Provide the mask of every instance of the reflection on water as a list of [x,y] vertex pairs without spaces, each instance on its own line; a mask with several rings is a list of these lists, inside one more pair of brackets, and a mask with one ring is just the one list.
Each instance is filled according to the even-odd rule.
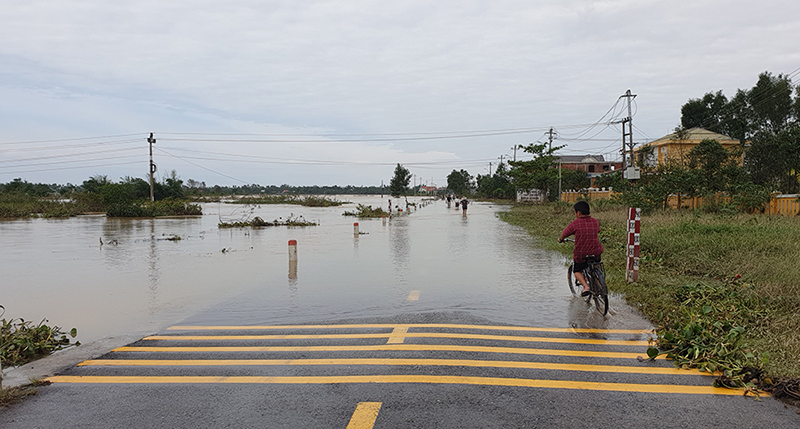
[[[610,303],[617,313],[608,319],[592,312],[584,302],[572,298],[565,281],[565,260],[561,255],[541,249],[523,230],[498,220],[495,215],[503,207],[477,202],[470,205],[467,217],[440,201],[406,214],[389,219],[359,220],[361,235],[353,236],[353,218],[340,215],[347,210],[354,210],[356,203],[386,207],[388,201],[377,197],[347,196],[348,205],[330,208],[270,205],[253,208],[252,214],[267,219],[300,215],[321,225],[307,228],[217,229],[217,221],[251,209],[223,204],[205,204],[203,217],[175,219],[108,219],[99,215],[57,220],[40,219],[0,222],[4,245],[0,266],[3,276],[3,301],[8,317],[22,317],[28,320],[47,318],[57,326],[78,328],[81,342],[123,333],[153,332],[187,320],[196,323],[292,323],[425,312],[467,312],[499,323],[567,327],[645,328],[649,326],[617,298]],[[287,241],[298,240],[298,261],[287,266]],[[419,290],[419,301],[407,301],[410,290]],[[176,234],[181,240],[167,240]]]
[[155,220],[151,220],[150,225],[150,236],[149,269],[149,274],[148,272],[150,296],[149,302],[150,304],[149,313],[151,317],[155,315],[157,302],[157,295],[159,284],[159,264],[158,266],[159,259],[156,250],[155,225]]

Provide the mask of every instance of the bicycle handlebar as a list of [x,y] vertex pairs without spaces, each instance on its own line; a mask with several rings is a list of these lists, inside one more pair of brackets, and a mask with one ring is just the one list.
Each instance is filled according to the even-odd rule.
[[571,238],[565,238],[563,241],[575,242],[575,240]]

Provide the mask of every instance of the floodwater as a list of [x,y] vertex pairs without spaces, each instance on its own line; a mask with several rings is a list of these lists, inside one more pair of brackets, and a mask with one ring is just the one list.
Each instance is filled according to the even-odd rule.
[[[478,202],[470,204],[466,215],[438,200],[407,214],[389,219],[359,220],[341,213],[355,210],[356,203],[387,207],[387,199],[376,196],[337,196],[347,205],[328,208],[312,208],[293,205],[267,205],[256,207],[214,203],[203,204],[203,216],[186,218],[110,219],[103,216],[83,216],[67,219],[33,219],[0,222],[2,245],[0,252],[0,304],[6,308],[4,318],[22,318],[36,322],[44,319],[67,330],[76,326],[81,342],[119,335],[154,332],[181,322],[216,324],[286,324],[423,313],[464,313],[502,324],[555,327],[649,328],[649,324],[616,297],[611,300],[612,314],[604,318],[568,292],[564,256],[541,248],[521,229],[498,220],[497,213],[508,207]],[[268,220],[301,215],[319,226],[218,229],[217,222],[237,220],[256,215]],[[293,238],[299,245],[296,271],[290,269],[287,242]],[[357,221],[362,234],[355,236],[352,224]]]

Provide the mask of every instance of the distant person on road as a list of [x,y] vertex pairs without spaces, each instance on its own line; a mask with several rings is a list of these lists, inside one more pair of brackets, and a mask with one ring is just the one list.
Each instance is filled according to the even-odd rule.
[[451,196],[449,195],[448,194],[446,198],[446,202],[448,209],[451,205]]
[[469,203],[465,196],[461,199],[460,203],[462,210],[462,214],[465,215],[466,215],[467,211],[467,207]]
[[599,228],[599,222],[594,218],[590,216],[590,209],[589,204],[585,201],[579,201],[572,207],[575,211],[575,219],[562,232],[557,242],[563,242],[565,238],[575,234],[575,244],[573,252],[573,256],[574,266],[573,270],[575,277],[583,287],[582,296],[590,295],[589,286],[583,274],[583,270],[589,266],[584,257],[590,255],[594,255],[598,262],[604,249],[600,243],[598,238]]

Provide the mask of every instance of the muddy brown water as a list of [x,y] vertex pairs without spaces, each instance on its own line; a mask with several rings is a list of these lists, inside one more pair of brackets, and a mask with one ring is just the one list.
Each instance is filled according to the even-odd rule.
[[[649,324],[616,297],[611,300],[613,314],[604,318],[571,295],[566,284],[564,256],[541,248],[522,229],[500,221],[496,214],[509,208],[491,203],[470,203],[467,215],[437,200],[407,215],[394,217],[386,222],[342,216],[343,211],[354,210],[357,203],[386,207],[388,199],[375,196],[338,196],[349,204],[328,208],[312,208],[290,205],[268,205],[253,207],[213,203],[203,204],[203,217],[152,219],[115,219],[102,216],[82,216],[66,219],[31,219],[0,222],[1,304],[7,309],[3,318],[20,318],[37,322],[44,319],[67,330],[76,327],[83,342],[116,335],[155,332],[189,318],[195,323],[282,324],[431,312],[464,312],[502,324],[553,327],[649,328]],[[219,229],[219,220],[231,221],[256,215],[268,220],[301,215],[319,226],[299,228]],[[288,240],[298,240],[297,276],[289,275]],[[357,221],[363,234],[355,237],[352,223]],[[408,300],[414,290],[420,298]]]

